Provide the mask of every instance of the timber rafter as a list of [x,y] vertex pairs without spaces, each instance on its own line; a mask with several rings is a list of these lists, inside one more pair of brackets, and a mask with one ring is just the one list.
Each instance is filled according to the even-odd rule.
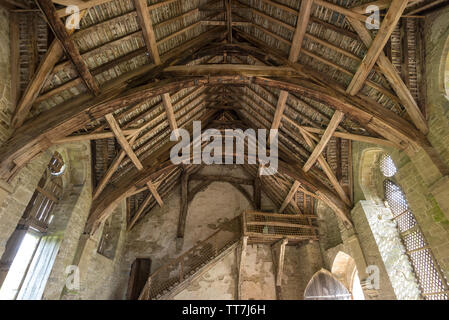
[[[169,141],[170,133],[178,128],[190,128],[194,120],[201,120],[221,129],[278,129],[281,159],[278,176],[260,178],[256,188],[268,194],[282,211],[305,211],[297,208],[298,194],[323,200],[348,224],[351,194],[340,184],[341,172],[334,172],[326,153],[334,142],[358,141],[413,151],[424,149],[443,174],[449,173],[424,135],[428,132],[426,121],[417,102],[389,59],[382,51],[395,25],[407,14],[418,14],[428,8],[397,0],[389,1],[373,0],[385,13],[380,31],[374,38],[364,27],[367,4],[343,7],[326,0],[304,0],[289,7],[276,1],[262,0],[258,3],[242,0],[207,1],[200,6],[183,7],[180,0],[165,0],[149,5],[145,0],[133,0],[134,7],[117,11],[114,0],[74,1],[85,13],[91,8],[113,12],[105,19],[90,16],[81,29],[71,33],[64,29],[65,10],[56,8],[49,0],[37,0],[56,37],[18,101],[12,125],[17,128],[13,135],[0,149],[0,176],[8,181],[31,160],[55,144],[94,140],[115,139],[120,148],[99,176],[93,194],[94,202],[86,230],[91,233],[120,200],[138,195],[144,200],[129,220],[129,230],[155,204],[163,205],[163,198],[180,182],[181,169],[169,163],[167,150],[174,144]],[[328,13],[340,15],[340,22],[330,21]],[[111,35],[104,30],[117,25],[117,33]],[[353,27],[351,31],[341,23],[344,19]],[[73,4],[64,0],[52,1],[61,5]],[[254,193],[254,202],[260,207],[260,197]],[[253,173],[258,170],[249,166],[246,171]],[[163,14],[169,5],[170,16]]]

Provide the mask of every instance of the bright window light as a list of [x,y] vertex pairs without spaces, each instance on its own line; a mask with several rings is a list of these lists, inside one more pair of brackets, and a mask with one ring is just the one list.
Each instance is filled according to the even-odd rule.
[[3,284],[0,290],[0,300],[14,300],[17,295],[26,272],[26,270],[32,258],[34,252],[39,241],[39,237],[32,234],[29,231],[25,236],[16,255]]
[[352,290],[353,300],[365,300],[364,294],[363,292],[357,270],[355,273],[353,281],[353,285]]

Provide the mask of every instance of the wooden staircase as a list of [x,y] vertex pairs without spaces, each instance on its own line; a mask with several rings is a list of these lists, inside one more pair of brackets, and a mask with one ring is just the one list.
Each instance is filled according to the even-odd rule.
[[170,299],[184,289],[187,285],[210,269],[227,254],[237,246],[242,234],[241,227],[241,215],[231,220],[222,224],[219,229],[210,236],[175,259],[161,267],[150,275],[139,297],[139,300],[157,300]]

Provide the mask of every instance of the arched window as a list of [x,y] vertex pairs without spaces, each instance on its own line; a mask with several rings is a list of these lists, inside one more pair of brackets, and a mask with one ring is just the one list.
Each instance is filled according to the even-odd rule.
[[36,255],[37,249],[43,242],[42,240],[47,233],[50,224],[52,223],[54,215],[53,209],[62,195],[62,175],[65,165],[60,153],[55,152],[40,180],[14,232],[8,240],[5,250],[0,260],[0,299],[4,300],[9,299],[20,299],[20,294],[25,288],[24,284],[26,277],[29,273],[31,264]]
[[393,181],[397,169],[393,161],[389,155],[383,155],[380,162],[380,169],[386,178],[383,182],[385,200],[389,207],[393,215],[393,219],[396,223],[400,236],[413,267],[421,289],[423,298],[430,300],[449,300],[449,294],[447,280],[445,279],[419,226],[412,211],[409,206],[404,193],[401,187]]
[[347,289],[340,281],[336,279],[334,275],[325,269],[321,269],[321,270],[314,274],[307,286],[304,293],[304,300],[352,300],[352,295]]
[[345,253],[341,251],[339,251],[336,256],[332,265],[331,273],[347,288],[352,295],[352,300],[365,300],[365,298],[359,277],[358,272],[355,261],[352,257]]

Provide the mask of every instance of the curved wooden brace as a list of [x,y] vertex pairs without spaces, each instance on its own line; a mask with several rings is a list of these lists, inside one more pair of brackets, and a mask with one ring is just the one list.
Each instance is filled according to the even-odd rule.
[[[154,179],[159,175],[171,169],[175,166],[169,159],[169,148],[164,148],[164,154],[157,154],[149,159],[143,161],[144,166],[148,169],[141,171],[134,170],[127,175],[119,179],[116,184],[107,186],[97,199],[93,202],[90,214],[86,225],[85,232],[91,234],[95,232],[99,226],[113,211],[120,202],[133,194],[144,186],[147,181]],[[304,172],[302,168],[294,164],[289,164],[281,160],[278,161],[279,168],[279,172],[290,176],[299,181],[319,198],[335,211],[335,212],[342,220],[346,226],[352,226],[350,215],[350,208],[326,186],[319,180],[308,173]]]
[[236,75],[234,76],[214,76],[175,78],[132,88],[132,84],[127,87],[110,90],[94,98],[90,96],[68,102],[41,114],[27,123],[17,131],[15,135],[0,148],[0,178],[9,179],[22,167],[32,159],[52,145],[53,141],[63,138],[80,129],[86,124],[126,106],[166,93],[194,86],[213,86],[227,84],[247,84],[254,83],[260,85],[272,87],[301,94],[308,97],[325,103],[332,107],[341,111],[358,122],[388,139],[405,147],[409,145],[422,147],[427,150],[430,146],[427,138],[412,125],[398,115],[386,109],[367,97],[352,97],[330,86],[326,87],[301,79],[276,79]]
[[[171,169],[175,166],[169,159],[170,148],[176,143],[172,142],[167,144],[150,157],[142,161],[145,168],[142,172],[134,169],[129,173],[118,180],[115,184],[111,184],[106,187],[97,199],[95,199],[92,205],[90,214],[86,225],[85,232],[92,234],[96,231],[99,226],[113,211],[120,202],[145,186],[146,182],[154,179],[159,175]],[[299,181],[320,199],[333,209],[336,214],[340,217],[346,226],[351,226],[350,209],[344,202],[316,177],[309,173],[304,172],[301,166],[294,163],[288,163],[278,160],[279,172],[289,175],[294,179]],[[210,111],[204,115],[202,119],[206,124],[210,122],[215,111]]]

